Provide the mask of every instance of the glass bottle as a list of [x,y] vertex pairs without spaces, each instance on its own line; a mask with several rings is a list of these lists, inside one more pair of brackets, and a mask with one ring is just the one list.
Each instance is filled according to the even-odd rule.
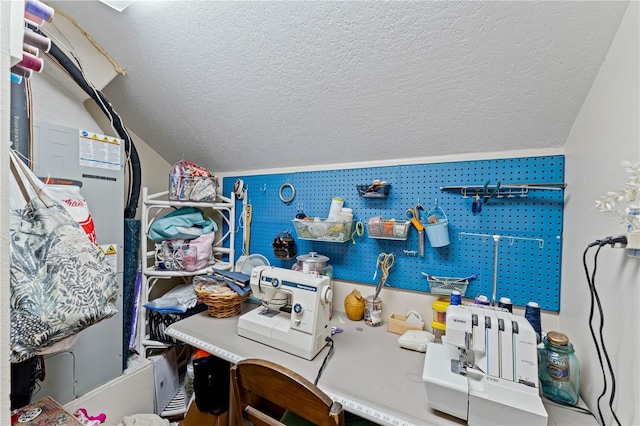
[[579,362],[574,352],[573,345],[569,342],[569,338],[563,333],[556,331],[550,331],[543,339],[544,347],[539,349],[539,377],[541,384],[543,394],[550,399],[562,403],[573,405],[577,404],[579,397]]

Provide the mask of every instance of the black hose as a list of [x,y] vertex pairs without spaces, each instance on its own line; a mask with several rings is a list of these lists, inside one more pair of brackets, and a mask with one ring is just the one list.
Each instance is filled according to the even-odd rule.
[[[63,51],[52,41],[48,54],[52,56],[68,73],[81,89],[87,93],[98,105],[103,112],[108,116],[119,136],[124,140],[126,153],[129,158],[131,168],[130,191],[128,191],[127,205],[125,206],[124,215],[125,218],[135,218],[140,194],[141,180],[141,167],[139,157],[136,148],[128,133],[125,129],[120,116],[116,113],[111,104],[101,91],[93,88],[86,80],[83,74],[73,61],[71,61]],[[39,28],[29,25],[31,29],[39,34],[44,35]]]

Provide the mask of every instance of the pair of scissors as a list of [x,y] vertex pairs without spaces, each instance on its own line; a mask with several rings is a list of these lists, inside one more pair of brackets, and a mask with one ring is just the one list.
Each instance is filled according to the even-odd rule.
[[377,285],[373,300],[376,300],[381,290],[384,285],[389,274],[390,269],[394,265],[395,261],[395,253],[386,254],[388,253],[379,253],[377,260],[377,268],[379,267],[382,273],[379,281]]
[[407,209],[405,213],[406,218],[411,221],[414,226],[418,232],[418,239],[419,253],[421,257],[424,257],[424,226],[420,220],[419,210],[421,209],[424,210],[424,207],[418,202],[413,209]]

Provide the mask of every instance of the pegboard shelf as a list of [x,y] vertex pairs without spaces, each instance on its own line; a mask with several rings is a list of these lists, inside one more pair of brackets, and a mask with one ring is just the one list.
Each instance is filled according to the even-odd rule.
[[[501,235],[545,240],[541,250],[538,241],[523,240],[511,245],[507,237],[499,240],[500,261],[496,273],[497,297],[510,297],[515,306],[524,306],[530,301],[536,301],[544,310],[559,311],[564,197],[563,184],[552,190],[537,190],[541,186],[555,186],[547,183],[564,181],[564,155],[405,165],[228,177],[223,179],[223,190],[226,194],[232,190],[236,179],[241,178],[247,185],[253,210],[250,253],[263,253],[274,266],[290,268],[295,260],[276,259],[271,244],[275,236],[285,231],[293,232],[291,219],[302,210],[309,216],[327,217],[333,196],[343,198],[345,207],[353,208],[354,217],[367,218],[380,216],[388,218],[405,217],[405,211],[420,202],[425,205],[437,202],[447,213],[450,245],[438,248],[430,247],[425,237],[424,258],[414,254],[418,247],[418,233],[409,230],[406,240],[355,237],[347,244],[296,238],[298,253],[314,251],[329,257],[336,279],[374,285],[372,278],[378,253],[396,253],[396,263],[387,283],[390,287],[411,291],[428,292],[430,287],[420,272],[426,271],[435,276],[451,277],[466,276],[472,270],[478,277],[468,283],[467,296],[491,295],[493,280],[493,244],[484,243],[481,238],[457,238],[461,232]],[[524,198],[493,197],[480,214],[474,214],[460,191],[440,190],[445,187],[470,187],[469,183],[489,182],[526,182],[530,190]],[[354,190],[355,185],[365,182],[372,182],[382,176],[395,187],[386,198],[361,198]],[[289,182],[296,187],[296,201],[288,205],[281,202],[277,192],[282,182]],[[427,224],[426,211],[420,211],[421,222]],[[237,232],[236,241],[241,244],[243,232]]]

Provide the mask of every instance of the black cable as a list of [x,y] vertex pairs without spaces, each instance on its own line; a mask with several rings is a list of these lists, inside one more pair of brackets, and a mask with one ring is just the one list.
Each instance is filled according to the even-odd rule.
[[553,404],[579,412],[593,416],[595,420],[595,416],[593,412],[592,412],[587,408],[562,402],[561,400],[548,398],[547,396],[543,395],[543,396],[547,402]]
[[[609,400],[609,408],[617,424],[621,425],[613,407],[616,391],[616,385],[615,374],[604,340],[603,332],[604,324],[604,313],[599,295],[596,288],[595,283],[598,256],[601,248],[607,245],[613,246],[618,243],[626,245],[627,241],[626,235],[616,237],[608,237],[603,240],[597,240],[589,245],[583,254],[583,263],[589,286],[591,299],[589,326],[590,330],[597,352],[603,376],[604,386],[602,393],[598,396],[597,403],[598,411],[600,418],[601,424],[605,424],[603,415],[600,406],[600,402],[607,391],[607,380],[602,355],[603,353],[606,360],[609,373],[611,377],[612,388]],[[594,300],[597,305],[600,317],[599,333],[600,343],[598,343],[593,326]],[[593,270],[590,277],[586,259],[587,250],[595,246],[599,246],[594,256],[594,263]],[[599,348],[602,347],[602,352]]]
[[[137,150],[130,136],[126,130],[120,117],[114,109],[111,104],[101,92],[90,85],[86,80],[82,72],[52,40],[50,49],[47,54],[53,58],[65,70],[81,89],[87,93],[98,105],[100,108],[109,118],[119,136],[125,141],[125,150],[128,156],[131,166],[130,178],[127,202],[124,213],[124,218],[135,218],[140,193],[141,181],[141,166]],[[47,36],[38,28],[29,24],[29,28],[39,34]]]
[[[589,288],[590,300],[589,327],[596,349],[603,376],[604,386],[603,395],[607,389],[607,381],[604,369],[604,364],[602,358],[602,356],[592,323],[594,314],[594,295],[593,288],[589,271],[587,264],[586,256],[589,249],[594,246],[599,245],[600,241],[596,241],[595,243],[591,243],[585,250],[583,254],[583,263]],[[599,402],[600,398],[598,398],[597,408],[600,419],[600,424],[605,425],[604,418]]]
[[[600,321],[599,334],[601,346],[606,360],[608,369],[611,377],[612,388],[609,403],[610,410],[617,424],[621,426],[621,424],[613,408],[612,404],[615,397],[616,389],[616,384],[615,375],[606,346],[604,342],[603,330],[604,326],[604,314],[601,302],[595,286],[595,279],[597,263],[597,258],[602,247],[607,244],[613,245],[610,238],[606,243],[600,245],[594,256],[594,267],[591,280],[592,289],[598,306],[600,317]],[[604,392],[598,399],[598,406],[600,402],[600,399],[604,396]]]
[[326,341],[330,343],[330,347],[328,353],[327,353],[319,370],[316,378],[314,382],[314,385],[318,385],[317,384],[324,369],[329,358],[330,357],[334,350],[334,342],[331,337],[327,336],[325,340]]

